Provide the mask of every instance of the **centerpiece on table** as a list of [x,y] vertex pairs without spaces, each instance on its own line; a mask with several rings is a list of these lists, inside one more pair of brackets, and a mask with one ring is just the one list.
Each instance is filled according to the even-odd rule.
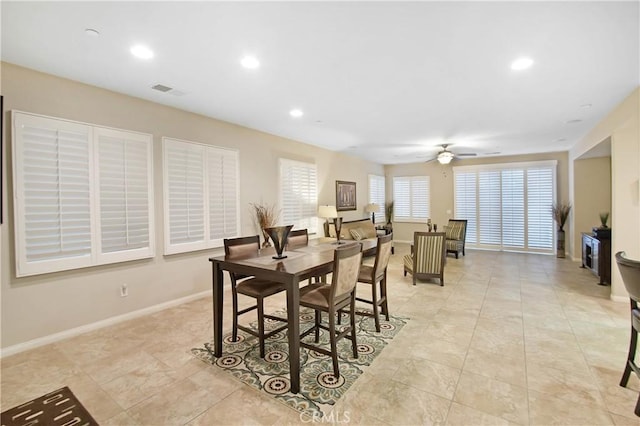
[[265,203],[251,203],[250,205],[254,214],[253,219],[255,226],[259,228],[263,234],[264,240],[262,247],[265,248],[271,246],[269,233],[267,229],[275,226],[279,215],[279,212],[274,205]]

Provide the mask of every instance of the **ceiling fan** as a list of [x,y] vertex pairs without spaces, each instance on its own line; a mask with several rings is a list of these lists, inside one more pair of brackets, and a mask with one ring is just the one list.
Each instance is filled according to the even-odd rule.
[[450,144],[441,144],[442,150],[433,158],[427,161],[428,162],[436,160],[441,164],[449,164],[454,158],[461,157],[465,157],[476,156],[476,153],[453,153],[447,149]]

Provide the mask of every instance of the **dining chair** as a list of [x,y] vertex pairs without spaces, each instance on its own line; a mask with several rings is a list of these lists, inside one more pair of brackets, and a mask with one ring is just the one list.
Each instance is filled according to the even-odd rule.
[[387,298],[387,288],[386,284],[387,278],[387,269],[389,260],[392,253],[393,237],[392,233],[378,237],[375,258],[373,266],[361,265],[358,277],[358,283],[363,283],[371,286],[371,300],[362,298],[356,296],[356,300],[362,302],[372,305],[372,313],[358,311],[358,314],[372,316],[374,319],[376,331],[380,333],[380,308],[386,319],[389,322],[389,316]]
[[[265,333],[265,318],[286,323],[287,319],[264,314],[264,298],[271,296],[285,290],[282,284],[254,277],[229,272],[231,280],[233,312],[232,341],[237,341],[238,329],[259,338],[260,357],[265,358],[265,340],[275,334],[287,328],[287,324]],[[259,235],[229,239],[224,239],[225,255],[231,259],[258,253],[260,246]],[[258,324],[258,331],[238,324],[239,316],[257,308]],[[256,299],[256,304],[238,311],[238,293]]]
[[308,229],[299,229],[297,230],[292,230],[289,234],[287,241],[287,248],[292,248],[304,246],[307,246],[309,241],[308,233]]
[[[355,243],[338,248],[334,251],[333,270],[331,283],[322,282],[312,284],[301,289],[300,302],[301,306],[313,309],[315,313],[315,321],[313,326],[300,335],[300,346],[332,357],[333,371],[336,378],[340,377],[338,362],[337,341],[342,338],[346,338],[352,341],[352,350],[354,359],[358,357],[356,338],[355,313],[355,291],[362,258],[362,243]],[[314,343],[319,344],[320,328],[329,331],[330,351],[318,346],[303,342],[302,339],[315,331],[315,338]],[[350,318],[350,325],[343,328],[341,332],[336,332],[336,314],[349,306]],[[328,313],[328,327],[321,323],[321,312]]]
[[[625,252],[622,251],[615,254],[616,261],[626,289],[630,297],[631,331],[628,356],[623,375],[620,382],[620,386],[626,387],[632,371],[640,377],[640,370],[635,361],[638,333],[640,329],[640,309],[638,309],[638,301],[640,301],[640,262],[627,258]],[[634,412],[638,416],[640,416],[640,394],[639,394]]]
[[445,232],[414,232],[414,243],[412,247],[412,254],[404,256],[404,277],[408,272],[412,274],[413,280],[413,285],[416,285],[417,278],[439,278],[441,287],[444,285],[444,269],[446,252],[445,249]]
[[446,253],[454,253],[457,260],[461,252],[464,257],[465,255],[465,246],[467,222],[469,222],[465,219],[449,219],[448,223],[444,228],[446,236],[445,237]]

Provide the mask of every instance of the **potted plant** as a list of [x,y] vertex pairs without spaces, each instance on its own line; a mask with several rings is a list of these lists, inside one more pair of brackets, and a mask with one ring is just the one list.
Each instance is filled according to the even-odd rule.
[[385,212],[387,219],[387,225],[391,225],[392,221],[392,217],[394,209],[394,203],[392,200],[391,202],[387,202],[385,206]]
[[599,215],[601,223],[601,229],[605,229],[608,228],[607,224],[609,216],[609,212],[600,212]]
[[254,213],[253,218],[254,224],[260,229],[263,234],[264,240],[262,248],[271,246],[269,239],[269,235],[266,229],[276,225],[279,214],[274,205],[259,203],[251,203],[250,205]]
[[565,258],[565,232],[563,228],[568,218],[571,208],[572,207],[570,203],[565,203],[561,202],[559,203],[554,203],[552,206],[552,211],[554,219],[558,226],[557,237],[557,258]]

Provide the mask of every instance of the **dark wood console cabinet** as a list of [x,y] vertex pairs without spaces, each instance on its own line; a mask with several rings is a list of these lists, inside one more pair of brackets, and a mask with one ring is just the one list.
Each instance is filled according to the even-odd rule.
[[596,230],[592,233],[582,233],[582,267],[591,270],[595,275],[599,277],[599,285],[609,285],[611,282],[611,246],[610,231],[606,232],[599,232]]

